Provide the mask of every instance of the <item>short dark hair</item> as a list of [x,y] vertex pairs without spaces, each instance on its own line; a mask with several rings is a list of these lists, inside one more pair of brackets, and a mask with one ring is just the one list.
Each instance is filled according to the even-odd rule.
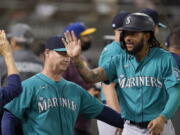
[[[157,47],[161,48],[162,47],[160,43],[156,38],[154,34],[154,32],[150,31],[149,30],[150,36],[150,38],[148,42],[149,42],[150,46],[150,48]],[[146,31],[145,33],[147,33]]]

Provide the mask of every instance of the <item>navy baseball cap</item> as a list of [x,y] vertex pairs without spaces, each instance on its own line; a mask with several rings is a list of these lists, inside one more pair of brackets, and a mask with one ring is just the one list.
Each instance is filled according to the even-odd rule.
[[140,13],[144,13],[148,15],[153,19],[154,23],[160,27],[165,28],[167,28],[167,26],[163,24],[159,21],[159,15],[157,11],[149,8],[145,8],[141,10],[140,9]]
[[66,52],[66,49],[63,42],[62,43],[62,38],[64,38],[64,36],[62,35],[56,35],[51,37],[47,40],[47,41],[45,45],[45,49],[54,50],[55,51]]
[[94,33],[96,30],[96,28],[87,28],[83,23],[79,22],[74,22],[76,23],[72,23],[66,27],[65,26],[64,32],[70,31],[74,31],[74,32],[76,36],[77,37],[84,36]]
[[125,18],[129,13],[130,15],[130,13],[123,10],[121,11],[113,18],[112,23],[112,28],[115,29],[121,29],[123,25],[123,22]]

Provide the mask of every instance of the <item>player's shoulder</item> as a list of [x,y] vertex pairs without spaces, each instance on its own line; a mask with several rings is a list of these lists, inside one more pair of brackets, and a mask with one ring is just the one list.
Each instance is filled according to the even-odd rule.
[[39,83],[40,83],[41,80],[37,78],[37,74],[33,76],[23,81],[22,80],[22,85],[25,86],[34,86]]
[[163,54],[169,54],[169,51],[163,48],[160,48],[159,47],[155,48],[157,51]]
[[172,57],[171,53],[167,50],[163,48],[154,48],[156,52],[156,55],[159,57],[163,58]]
[[119,42],[114,41],[110,43],[105,46],[105,48],[113,48],[120,47],[120,42]]
[[[79,85],[71,81],[66,80],[64,79],[66,83],[66,86],[70,88],[70,89],[74,91],[75,90],[84,91],[84,89]],[[86,90],[85,89],[85,91],[86,91]]]
[[102,53],[102,54],[105,53],[109,52],[114,53],[115,52],[120,53],[122,51],[121,44],[121,43],[113,41],[114,42],[112,42],[104,47]]

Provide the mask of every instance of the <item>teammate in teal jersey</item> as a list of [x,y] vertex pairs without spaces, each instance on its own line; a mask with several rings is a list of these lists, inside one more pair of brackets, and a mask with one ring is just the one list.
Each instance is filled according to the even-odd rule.
[[169,123],[169,119],[173,116],[178,107],[178,103],[180,99],[180,79],[179,70],[175,62],[170,53],[160,48],[160,44],[156,39],[153,32],[154,28],[154,23],[152,19],[147,15],[142,13],[134,13],[127,16],[123,24],[123,31],[121,40],[123,43],[123,47],[127,53],[113,57],[110,62],[103,66],[91,70],[85,67],[81,61],[79,55],[81,50],[80,43],[76,38],[73,32],[66,32],[65,35],[66,39],[67,40],[63,39],[68,54],[74,61],[78,70],[85,80],[91,82],[105,81],[106,83],[113,82],[119,82],[117,93],[120,97],[120,105],[122,109],[121,113],[122,117],[126,120],[122,134],[123,135],[169,135],[174,135],[171,123]]
[[[62,77],[63,72],[67,69],[70,59],[62,42],[60,36],[55,36],[50,38],[47,42],[45,46],[46,49],[44,54],[45,56],[45,60],[44,67],[43,71],[26,80],[22,82],[23,90],[21,95],[5,106],[5,109],[12,113],[22,121],[24,135],[33,135],[37,134],[44,135],[71,135],[72,133],[75,122],[79,113],[83,115],[88,118],[97,118],[115,126],[122,128],[123,124],[123,120],[120,116],[120,114],[107,107],[102,104],[89,94],[82,88],[74,83],[65,80]],[[15,133],[10,133],[11,127],[10,123],[4,126],[4,130],[3,135],[6,134],[10,135]],[[4,112],[3,120],[9,116],[9,112]]]
[[[120,39],[120,35],[122,31],[123,20],[125,19],[125,18],[129,13],[125,11],[121,10],[116,16],[115,15],[112,21],[112,27],[114,31],[114,41],[113,41],[109,44],[105,46],[100,56],[98,65],[100,66],[104,65],[111,60],[111,57],[124,53],[124,51],[121,47]],[[118,112],[120,112],[120,106],[118,100],[116,91],[116,87],[117,83],[112,83],[108,85],[104,83],[101,83],[102,88],[101,91],[101,101],[105,104],[113,109]],[[97,121],[98,131],[99,131],[99,135],[110,134],[108,135],[114,134],[120,132],[119,129],[118,129],[107,124],[101,121]]]

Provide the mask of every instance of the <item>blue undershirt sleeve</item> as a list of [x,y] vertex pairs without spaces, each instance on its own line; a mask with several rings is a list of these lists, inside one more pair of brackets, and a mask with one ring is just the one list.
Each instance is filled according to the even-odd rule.
[[111,125],[122,129],[124,124],[124,120],[121,116],[121,114],[106,106],[104,106],[103,111],[96,117],[97,119],[102,121]]
[[4,112],[1,123],[2,123],[1,126],[2,135],[18,135],[16,134],[20,135],[23,135],[23,132],[21,127],[21,123],[19,119],[17,118],[12,114],[10,112],[4,111]]
[[166,117],[168,119],[172,118],[175,113],[177,110],[180,104],[180,84],[179,84],[177,85],[176,85],[173,87],[167,89],[167,91],[169,95],[169,97],[165,107],[162,113],[160,114]]

